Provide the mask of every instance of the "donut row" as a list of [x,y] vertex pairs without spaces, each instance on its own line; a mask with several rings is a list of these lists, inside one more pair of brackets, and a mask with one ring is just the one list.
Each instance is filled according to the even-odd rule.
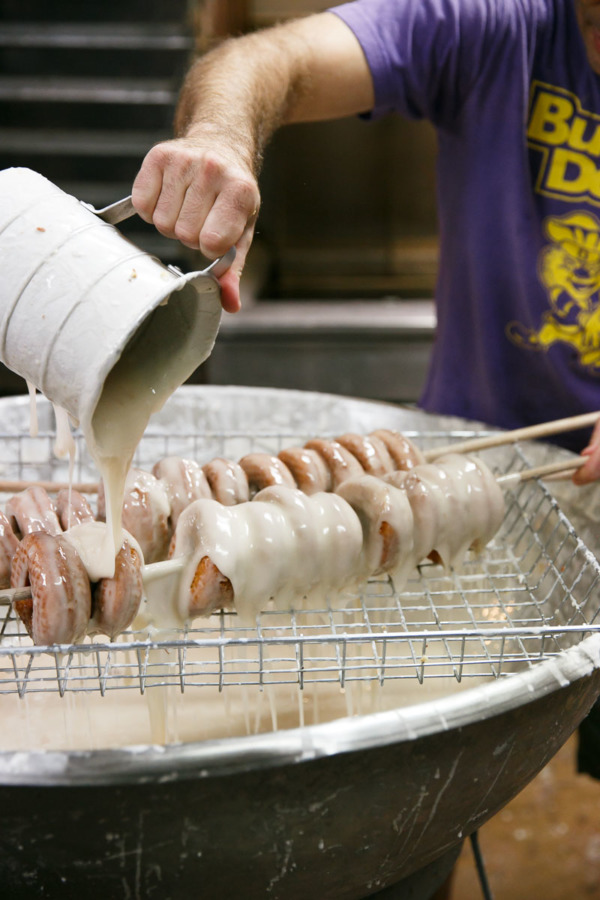
[[146,540],[156,554],[155,559],[182,559],[182,571],[173,600],[179,622],[223,608],[235,607],[238,613],[252,617],[270,601],[279,609],[321,607],[326,600],[344,605],[346,595],[372,576],[389,573],[399,591],[411,571],[426,557],[449,567],[461,560],[468,549],[481,550],[495,534],[504,516],[504,497],[495,477],[480,460],[452,453],[433,464],[420,463],[405,471],[393,470],[380,477],[364,473],[340,480],[335,491],[308,494],[295,487],[278,484],[261,489],[253,498],[230,506],[206,496],[181,506],[172,538],[169,531],[174,506],[160,493],[149,505],[147,483],[159,480],[151,473],[133,472],[129,504],[139,501],[136,522],[148,526],[140,537],[126,533],[117,558],[114,578],[93,579],[82,561],[83,535],[100,541],[104,523],[95,521],[87,500],[75,491],[60,493],[54,503],[41,487],[30,488],[6,502],[6,515],[0,514],[0,550],[4,557],[12,588],[31,586],[31,598],[14,604],[35,644],[76,643],[87,634],[105,633],[112,639],[132,624],[143,598],[143,564],[148,561],[141,540]]
[[501,526],[504,515],[504,496],[495,478],[481,461],[453,453],[432,464],[421,464],[409,471],[389,473],[382,478],[365,474],[345,480],[334,493],[305,494],[298,489],[280,485],[264,488],[252,500],[228,507],[208,498],[191,503],[179,517],[169,556],[183,558],[183,569],[175,602],[179,619],[209,614],[218,608],[235,607],[238,613],[253,619],[269,599],[276,609],[323,607],[325,601],[345,605],[345,597],[371,576],[389,573],[399,591],[412,570],[426,557],[449,567],[462,559],[469,548],[479,553]]
[[[367,436],[349,433],[334,440],[311,439],[304,447],[285,448],[276,456],[266,453],[250,453],[237,462],[219,457],[201,466],[195,461],[174,456],[166,457],[155,464],[150,472],[135,468],[130,471],[125,486],[122,519],[123,527],[137,539],[143,551],[146,564],[164,559],[180,515],[189,504],[198,499],[213,499],[228,507],[248,501],[266,487],[278,485],[296,488],[308,495],[335,491],[346,480],[366,474],[378,477],[397,471],[406,471],[425,461],[420,450],[402,434],[388,430],[378,430]],[[106,513],[104,491],[100,484],[98,499],[98,518],[103,521]]]

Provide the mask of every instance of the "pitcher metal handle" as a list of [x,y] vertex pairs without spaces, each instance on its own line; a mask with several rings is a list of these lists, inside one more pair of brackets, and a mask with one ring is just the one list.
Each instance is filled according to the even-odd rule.
[[[83,206],[108,224],[115,225],[127,219],[137,213],[132,203],[132,197],[130,195],[101,209],[96,209],[93,205],[83,201],[79,201]],[[224,255],[213,262],[204,270],[202,274],[211,274],[217,278],[221,277],[231,267],[236,255],[236,251],[235,247],[231,247]]]

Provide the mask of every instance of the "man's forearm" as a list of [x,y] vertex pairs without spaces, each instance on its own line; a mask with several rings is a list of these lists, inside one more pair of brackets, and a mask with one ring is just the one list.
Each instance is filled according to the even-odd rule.
[[176,135],[193,137],[198,131],[211,131],[247,154],[246,162],[256,170],[265,147],[273,133],[280,125],[291,122],[335,118],[368,110],[373,102],[370,75],[358,44],[346,25],[331,14],[320,14],[240,38],[229,40],[197,61],[189,72],[182,89],[175,121]]
[[[229,40],[197,61],[190,70],[183,85],[175,119],[175,136],[192,138],[199,132],[212,134],[244,154],[246,164],[255,172],[267,142],[273,133],[286,119],[288,110],[295,94],[302,90],[304,49],[302,39],[276,28],[274,33],[247,36]],[[291,44],[295,47],[292,60],[287,56],[285,50]]]

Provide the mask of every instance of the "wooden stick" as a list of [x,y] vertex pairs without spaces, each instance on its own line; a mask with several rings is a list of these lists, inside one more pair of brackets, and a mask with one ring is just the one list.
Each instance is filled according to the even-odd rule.
[[0,589],[0,606],[5,606],[23,600],[31,599],[31,590],[28,586],[23,588],[12,588]]
[[521,482],[532,479],[561,474],[569,474],[573,473],[587,461],[587,458],[575,458],[571,460],[563,460],[500,476],[497,477],[497,482],[503,487],[509,487]]
[[511,431],[502,432],[484,437],[471,439],[440,447],[430,449],[424,453],[425,459],[429,462],[444,454],[451,453],[468,453],[525,440],[532,440],[564,432],[577,430],[595,424],[600,418],[600,411],[552,421],[522,428]]
[[[144,584],[170,575],[177,574],[182,570],[186,559],[185,557],[174,558],[146,565],[142,568],[142,576]],[[0,606],[6,606],[22,600],[30,599],[32,595],[29,587],[13,588],[0,589]]]
[[85,483],[77,483],[45,481],[29,480],[4,480],[0,479],[0,493],[15,493],[23,491],[33,486],[38,486],[44,489],[48,493],[56,493],[61,490],[70,488],[84,494],[97,494],[99,489],[99,482]]
[[144,584],[173,574],[179,574],[183,568],[187,557],[179,557],[156,562],[145,565],[142,570],[142,576]]

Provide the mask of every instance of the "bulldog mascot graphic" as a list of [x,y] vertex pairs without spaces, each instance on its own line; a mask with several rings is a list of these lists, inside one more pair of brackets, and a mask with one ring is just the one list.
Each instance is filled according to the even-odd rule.
[[531,329],[518,322],[510,322],[506,330],[508,338],[517,345],[529,350],[546,351],[557,342],[567,343],[574,349],[578,365],[589,373],[600,376],[600,220],[588,212],[576,212],[560,217],[548,218],[544,224],[544,232],[550,243],[541,251],[538,266],[539,277],[548,294],[550,309],[543,313],[538,329]]

